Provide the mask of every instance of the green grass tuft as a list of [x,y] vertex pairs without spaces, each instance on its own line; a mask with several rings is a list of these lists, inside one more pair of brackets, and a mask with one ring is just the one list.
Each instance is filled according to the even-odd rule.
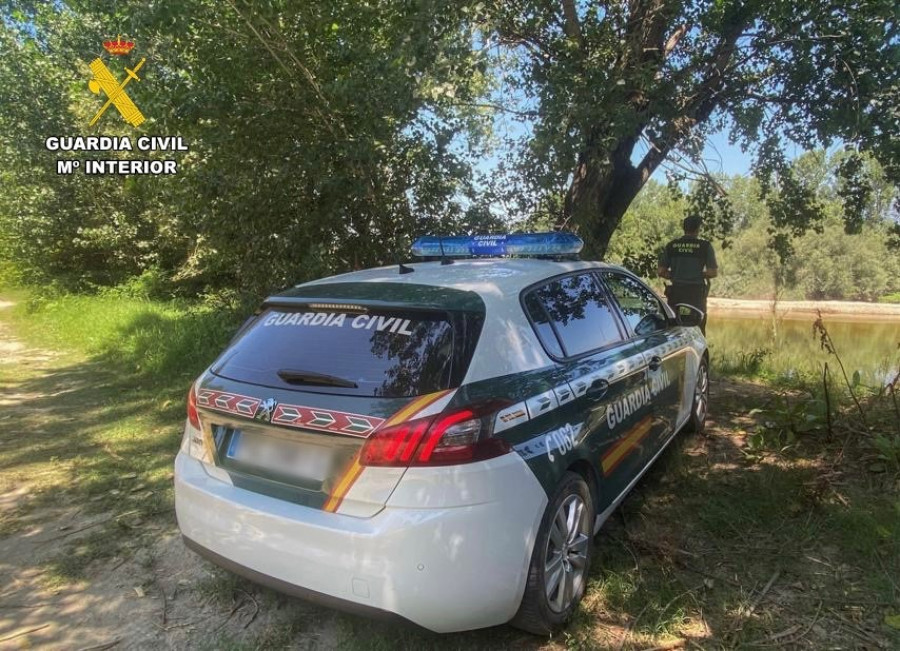
[[94,296],[65,295],[53,298],[34,296],[16,305],[12,315],[13,322],[31,344],[42,347],[75,352],[90,356],[127,374],[133,379],[157,386],[166,386],[178,381],[186,382],[198,374],[220,352],[240,323],[240,316],[234,307],[217,307],[173,301],[163,302],[125,296],[109,295]]

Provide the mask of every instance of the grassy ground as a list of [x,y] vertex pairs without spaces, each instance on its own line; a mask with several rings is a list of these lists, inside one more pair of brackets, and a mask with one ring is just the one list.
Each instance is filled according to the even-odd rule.
[[[0,325],[12,363],[0,363],[0,517],[0,547],[23,550],[36,538],[48,542],[43,551],[0,562],[0,573],[27,574],[51,594],[65,594],[104,586],[100,602],[129,592],[131,600],[111,611],[120,619],[127,606],[136,621],[152,612],[152,623],[119,636],[119,643],[218,649],[340,648],[429,648],[470,649],[503,647],[612,649],[777,647],[810,648],[898,648],[900,635],[890,624],[900,612],[900,463],[874,440],[898,441],[888,404],[868,410],[870,429],[840,424],[829,435],[813,398],[798,391],[780,391],[746,380],[718,379],[713,388],[714,418],[708,435],[679,437],[600,534],[587,595],[573,624],[549,642],[503,627],[457,635],[437,636],[315,608],[256,587],[204,563],[183,549],[173,526],[171,475],[189,382],[220,350],[240,318],[230,311],[155,303],[121,296],[63,298],[53,302],[33,302],[19,294],[15,308],[0,310]],[[0,587],[0,649],[7,636],[49,620],[59,632],[94,621],[81,610],[77,618],[51,606],[18,611]],[[30,636],[39,645],[41,631]]]
[[[2,316],[18,336],[35,349],[52,351],[54,372],[47,376],[32,364],[0,365],[0,383],[14,389],[19,399],[4,410],[3,420],[15,422],[17,432],[27,433],[28,445],[5,445],[0,454],[1,486],[27,482],[33,486],[29,499],[13,511],[0,515],[0,534],[9,534],[24,523],[23,515],[51,504],[80,503],[89,513],[111,510],[129,513],[108,526],[128,529],[128,522],[172,510],[171,461],[179,440],[178,424],[184,417],[184,397],[193,378],[214,358],[234,329],[235,314],[211,309],[194,309],[118,296],[96,297],[69,296],[52,301],[29,300],[26,295],[11,296],[20,301]],[[102,535],[98,533],[59,562],[60,578],[77,576],[85,564],[97,556]]]

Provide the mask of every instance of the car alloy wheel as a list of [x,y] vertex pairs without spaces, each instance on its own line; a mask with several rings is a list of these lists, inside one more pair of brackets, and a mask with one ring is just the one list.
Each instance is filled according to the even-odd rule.
[[559,507],[554,517],[547,542],[544,577],[547,601],[551,609],[557,613],[565,612],[571,605],[576,596],[581,594],[587,568],[587,553],[590,540],[590,518],[586,517],[586,505],[579,495],[573,493]]
[[566,623],[576,609],[585,591],[592,553],[593,526],[596,514],[590,488],[583,477],[567,470],[551,495],[544,513],[533,550],[526,587],[519,610],[510,623],[514,626],[539,635],[549,635]]
[[701,364],[699,368],[697,381],[695,389],[694,404],[694,416],[697,422],[701,427],[705,422],[708,411],[709,395],[709,379],[707,365]]

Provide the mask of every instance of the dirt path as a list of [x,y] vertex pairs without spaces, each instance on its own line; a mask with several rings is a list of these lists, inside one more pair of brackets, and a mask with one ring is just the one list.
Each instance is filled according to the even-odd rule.
[[[135,525],[135,545],[124,544],[122,552],[90,564],[85,578],[71,582],[61,581],[48,570],[68,554],[79,553],[80,542],[102,548],[108,527],[128,521],[116,513],[95,512],[76,501],[47,499],[41,471],[31,475],[0,466],[0,522],[13,527],[9,536],[0,528],[0,649],[48,648],[53,649],[186,649],[200,646],[240,648],[245,641],[250,649],[259,646],[255,640],[298,628],[298,622],[319,620],[302,647],[335,648],[335,617],[256,590],[212,568],[184,547],[171,514]],[[15,338],[9,326],[0,319],[0,425],[18,435],[30,436],[25,424],[35,423],[34,402],[71,390],[69,374],[63,369],[73,362],[54,352],[31,348]],[[63,416],[50,412],[43,419],[49,430]],[[27,388],[40,382],[43,395]],[[9,445],[14,436],[0,439],[0,445]],[[11,303],[0,301],[0,310],[9,309]],[[40,501],[40,507],[31,509],[33,500]]]

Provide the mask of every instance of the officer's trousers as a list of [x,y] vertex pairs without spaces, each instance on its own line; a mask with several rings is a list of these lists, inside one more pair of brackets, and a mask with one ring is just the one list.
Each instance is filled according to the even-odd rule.
[[674,283],[666,288],[666,296],[671,307],[678,314],[677,304],[688,304],[697,308],[703,313],[703,317],[696,323],[696,315],[686,318],[684,322],[698,325],[704,334],[707,320],[707,289],[706,285]]

